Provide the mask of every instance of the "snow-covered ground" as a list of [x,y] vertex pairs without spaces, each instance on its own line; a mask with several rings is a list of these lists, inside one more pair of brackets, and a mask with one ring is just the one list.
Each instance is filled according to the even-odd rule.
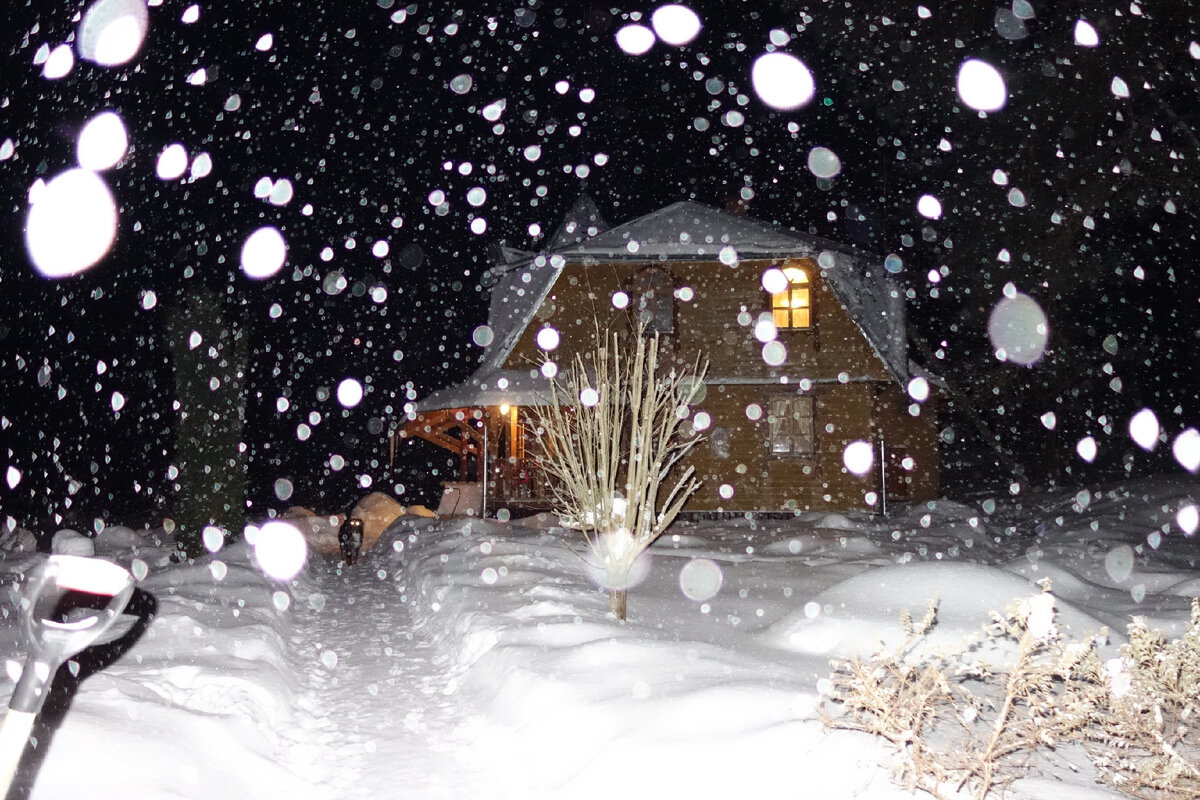
[[[886,520],[816,513],[785,521],[680,523],[653,547],[647,578],[630,591],[628,623],[610,617],[606,596],[587,580],[576,553],[555,529],[512,523],[403,517],[350,569],[314,553],[297,579],[283,584],[265,577],[245,543],[187,565],[169,564],[163,535],[109,527],[96,539],[97,551],[140,574],[138,603],[155,614],[136,642],[105,666],[89,654],[60,672],[56,686],[69,689],[69,708],[53,697],[18,779],[33,798],[481,798],[744,797],[897,798],[911,796],[889,782],[889,751],[859,733],[825,731],[818,717],[818,681],[829,674],[829,659],[867,651],[896,632],[902,607],[919,613],[935,592],[941,601],[938,636],[953,641],[978,632],[988,613],[1037,590],[1031,581],[1051,577],[1063,621],[1077,634],[1108,626],[1120,632],[1134,614],[1171,633],[1187,622],[1190,598],[1200,593],[1199,546],[1189,535],[1200,490],[1194,478],[1165,478],[1098,491],[968,504],[941,501]],[[1012,798],[1096,798],[1118,796],[1093,780],[1087,761],[1063,752],[1015,785]],[[24,656],[11,595],[0,635],[10,674]],[[1,566],[14,570],[30,556],[12,553]]]

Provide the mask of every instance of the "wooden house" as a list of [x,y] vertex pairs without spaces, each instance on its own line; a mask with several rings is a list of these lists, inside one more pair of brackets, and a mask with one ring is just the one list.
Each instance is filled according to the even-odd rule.
[[711,363],[697,408],[712,420],[705,439],[688,457],[704,484],[684,510],[695,512],[784,512],[798,510],[884,509],[886,504],[934,498],[940,488],[936,392],[907,357],[903,292],[879,258],[848,247],[691,202],[681,202],[613,228],[607,227],[590,201],[583,197],[542,252],[510,252],[493,270],[488,324],[476,331],[476,342],[485,345],[481,365],[466,382],[433,393],[410,406],[398,435],[425,438],[460,455],[464,482],[479,482],[485,512],[546,508],[549,497],[532,455],[539,444],[521,409],[547,401],[550,384],[540,367],[547,357],[566,366],[573,353],[593,349],[597,330],[630,329],[635,316],[660,336],[670,357],[689,364],[698,352]]

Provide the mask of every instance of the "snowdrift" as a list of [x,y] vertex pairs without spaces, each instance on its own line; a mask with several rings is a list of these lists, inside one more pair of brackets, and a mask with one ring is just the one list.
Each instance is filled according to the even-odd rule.
[[[289,797],[597,798],[614,796],[909,798],[889,781],[889,753],[862,735],[822,729],[818,682],[829,673],[828,659],[870,650],[898,634],[901,609],[919,614],[934,594],[940,602],[939,643],[953,645],[978,633],[988,614],[1052,581],[1063,623],[1080,635],[1109,625],[1114,646],[1134,613],[1169,631],[1185,623],[1194,588],[1195,544],[1174,521],[1179,509],[1196,503],[1192,484],[1164,480],[1078,495],[1023,499],[1020,505],[931,503],[889,520],[812,514],[785,521],[681,524],[652,548],[645,581],[630,590],[628,623],[607,616],[607,599],[580,568],[581,543],[559,529],[494,522],[398,517],[354,568],[314,551],[295,580],[275,583],[257,570],[253,548],[242,542],[188,565],[169,562],[170,540],[161,532],[109,527],[93,540],[98,554],[132,568],[147,622],[137,642],[99,663],[81,656],[76,677],[66,666],[57,680],[70,690],[70,703],[49,714],[21,776],[33,799],[73,796],[138,798]],[[1090,766],[1064,753],[1015,785],[1009,797],[1116,797],[1092,780]],[[9,665],[23,657],[11,597],[0,636]],[[15,551],[1,563],[12,574],[33,556]]]

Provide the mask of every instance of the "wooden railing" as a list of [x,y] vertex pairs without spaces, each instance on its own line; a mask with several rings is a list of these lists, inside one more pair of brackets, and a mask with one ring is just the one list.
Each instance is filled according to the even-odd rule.
[[490,508],[498,508],[508,505],[532,508],[548,508],[552,501],[552,494],[545,475],[530,458],[514,461],[510,460],[490,465],[489,469],[488,504]]

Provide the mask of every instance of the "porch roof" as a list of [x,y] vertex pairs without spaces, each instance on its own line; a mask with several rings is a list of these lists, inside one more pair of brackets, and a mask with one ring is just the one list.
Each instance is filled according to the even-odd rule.
[[467,380],[459,384],[433,392],[415,404],[417,413],[443,409],[498,406],[505,404],[516,406],[542,405],[551,402],[550,382],[537,369],[525,370],[480,369]]

